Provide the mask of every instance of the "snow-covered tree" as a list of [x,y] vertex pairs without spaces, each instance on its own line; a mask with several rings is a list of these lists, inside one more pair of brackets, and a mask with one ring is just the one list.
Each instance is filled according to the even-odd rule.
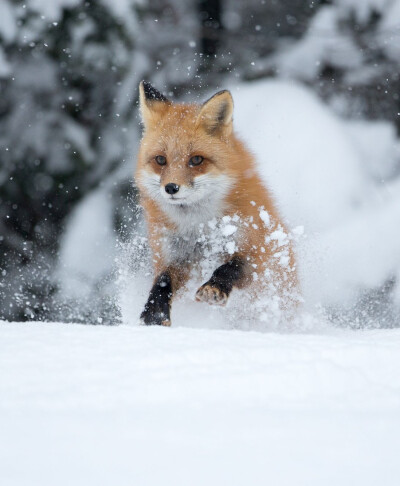
[[[0,87],[2,95],[0,101],[0,178],[0,217],[1,243],[0,262],[4,279],[1,291],[3,315],[21,317],[43,313],[46,300],[51,291],[46,270],[52,267],[64,218],[85,194],[100,183],[121,164],[125,157],[129,139],[128,131],[133,115],[135,89],[143,68],[143,62],[134,55],[137,17],[135,2],[97,2],[70,0],[20,2],[6,0],[1,3],[0,22]],[[12,301],[16,293],[26,302],[20,306],[16,315]]]

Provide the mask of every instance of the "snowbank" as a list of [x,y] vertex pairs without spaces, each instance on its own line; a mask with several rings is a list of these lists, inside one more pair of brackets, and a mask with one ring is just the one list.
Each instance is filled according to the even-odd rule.
[[105,274],[110,273],[113,266],[114,255],[116,250],[116,243],[112,225],[112,210],[110,193],[101,188],[93,192],[73,211],[68,220],[66,233],[63,239],[59,255],[59,264],[56,277],[60,284],[60,290],[65,298],[79,298],[88,299],[94,288]]
[[[347,122],[340,119],[307,89],[293,83],[277,81],[263,82],[237,86],[232,89],[235,101],[235,124],[239,133],[253,150],[266,183],[275,195],[282,212],[292,227],[304,225],[306,237],[298,247],[304,295],[310,305],[345,307],[353,306],[363,291],[380,288],[395,275],[400,276],[400,216],[399,177],[389,184],[385,182],[384,177],[394,177],[394,165],[399,156],[399,144],[391,126],[385,123]],[[379,321],[374,324],[379,327]]]
[[400,407],[400,330],[281,335],[210,330],[90,326],[42,323],[0,323],[0,431],[0,478],[3,485],[121,485],[232,485],[333,485],[394,486],[399,483]]
[[232,90],[235,102],[235,128],[256,156],[260,171],[268,187],[272,190],[281,209],[292,226],[303,224],[308,233],[327,229],[339,224],[355,215],[357,210],[367,201],[371,186],[362,166],[362,162],[351,139],[347,134],[346,125],[306,88],[294,83],[278,81],[262,82],[245,85],[239,85]]

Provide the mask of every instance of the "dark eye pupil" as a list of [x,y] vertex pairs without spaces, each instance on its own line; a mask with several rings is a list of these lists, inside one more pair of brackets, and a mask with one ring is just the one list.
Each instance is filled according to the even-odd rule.
[[190,164],[193,165],[200,165],[202,163],[203,159],[203,157],[201,156],[193,156],[190,161]]
[[162,156],[159,155],[158,157],[157,155],[155,159],[156,161],[159,165],[165,165],[166,163],[166,157]]

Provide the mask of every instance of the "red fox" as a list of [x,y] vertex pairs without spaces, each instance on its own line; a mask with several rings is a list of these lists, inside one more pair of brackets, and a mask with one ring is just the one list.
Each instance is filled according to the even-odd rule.
[[141,112],[144,130],[139,152],[135,179],[138,186],[146,220],[155,273],[155,280],[141,316],[141,322],[147,325],[171,326],[170,313],[172,300],[178,289],[184,286],[196,264],[210,254],[210,246],[205,235],[218,227],[229,240],[218,249],[221,264],[214,270],[208,281],[197,290],[195,300],[217,305],[225,305],[233,287],[272,285],[281,296],[288,301],[297,284],[295,263],[291,242],[271,197],[258,175],[253,157],[233,131],[233,100],[229,90],[220,91],[202,104],[173,103],[147,82],[142,81],[139,87]]

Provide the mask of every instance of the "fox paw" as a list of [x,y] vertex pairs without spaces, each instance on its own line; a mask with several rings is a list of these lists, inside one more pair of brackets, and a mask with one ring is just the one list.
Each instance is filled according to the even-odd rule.
[[226,305],[228,299],[228,295],[224,292],[218,288],[212,285],[206,283],[199,288],[196,293],[195,299],[200,302],[205,302],[212,305],[218,305],[222,306]]
[[146,311],[143,311],[140,317],[140,323],[143,325],[159,325],[167,327],[171,327],[171,322],[168,316],[167,316],[162,312],[152,312],[148,310],[144,310]]

